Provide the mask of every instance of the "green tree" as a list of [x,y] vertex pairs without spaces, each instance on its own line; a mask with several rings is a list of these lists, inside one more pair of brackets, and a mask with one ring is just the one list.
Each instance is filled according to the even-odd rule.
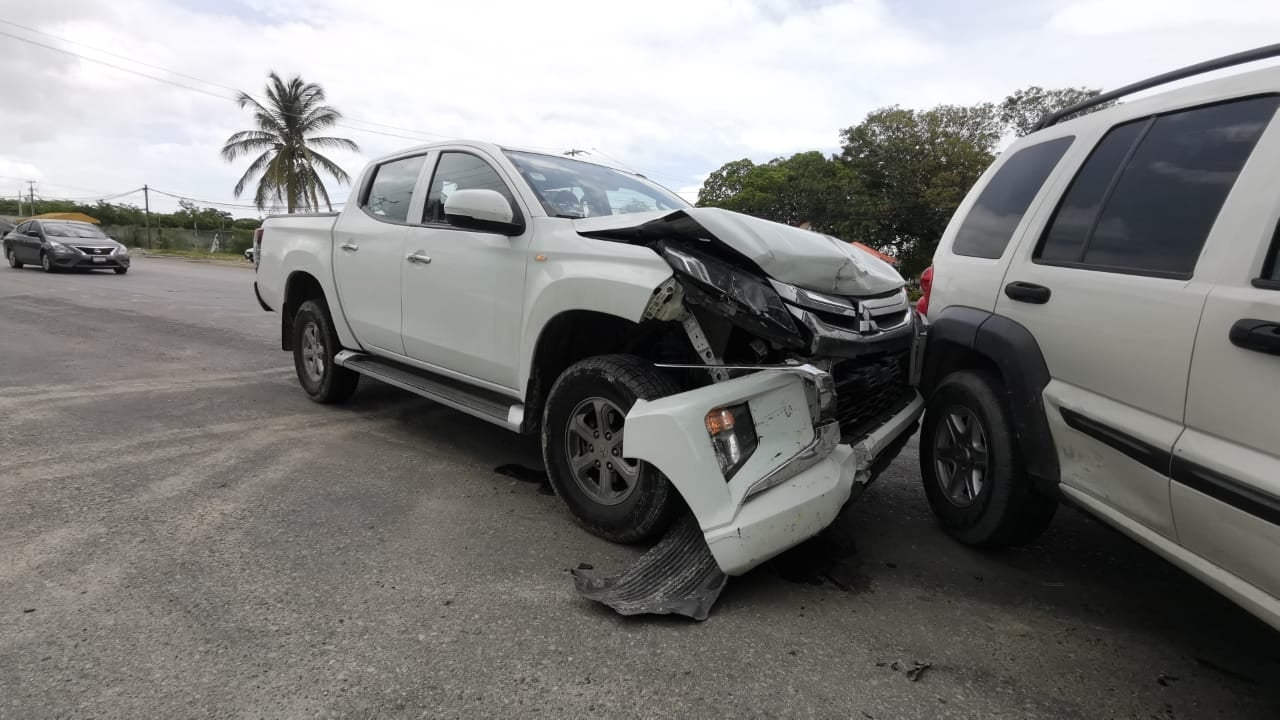
[[[1046,115],[1087,100],[1100,94],[1100,90],[1081,87],[1073,88],[1046,89],[1036,86],[1029,86],[1006,97],[999,107],[1001,122],[1011,131],[1020,137],[1030,133],[1036,124]],[[1085,112],[1091,112],[1108,106],[1112,103],[1106,103]]]
[[743,159],[729,162],[710,174],[699,191],[696,205],[702,207],[720,207],[727,201],[741,193],[747,176],[756,166],[750,159]]
[[235,197],[239,198],[254,178],[258,177],[254,202],[260,210],[283,204],[289,212],[320,209],[322,203],[331,211],[330,198],[320,175],[322,171],[341,183],[350,183],[349,174],[318,150],[331,149],[360,150],[355,142],[345,138],[315,135],[335,126],[342,116],[336,109],[325,104],[325,92],[319,84],[304,82],[298,75],[285,82],[273,71],[268,76],[265,105],[243,91],[238,98],[241,108],[251,108],[257,129],[238,132],[229,137],[220,153],[227,163],[259,152],[233,190]]
[[926,267],[953,211],[995,156],[992,151],[1004,132],[996,106],[983,104],[969,107],[943,105],[923,112],[892,106],[871,112],[860,124],[842,130],[842,159],[858,182],[858,209],[850,219],[860,230],[855,238],[898,257],[903,274],[915,275]]

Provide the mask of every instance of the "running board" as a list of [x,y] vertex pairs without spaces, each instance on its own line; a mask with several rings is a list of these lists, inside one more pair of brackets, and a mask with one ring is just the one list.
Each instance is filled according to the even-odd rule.
[[371,355],[343,349],[334,357],[335,364],[376,380],[399,388],[457,410],[518,432],[523,424],[524,406],[500,395],[475,388],[458,381]]

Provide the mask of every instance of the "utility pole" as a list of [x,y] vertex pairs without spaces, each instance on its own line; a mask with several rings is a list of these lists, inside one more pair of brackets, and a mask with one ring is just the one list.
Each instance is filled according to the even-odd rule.
[[35,208],[34,187],[35,181],[28,180],[29,190],[29,195],[31,211],[32,216],[36,214]]
[[18,201],[18,217],[21,218],[25,217],[22,210],[23,204],[23,197],[21,189],[17,195]]
[[147,248],[151,249],[151,233],[149,221],[150,214],[149,211],[149,187],[144,184],[144,207],[145,217],[144,222],[146,227],[147,243]]

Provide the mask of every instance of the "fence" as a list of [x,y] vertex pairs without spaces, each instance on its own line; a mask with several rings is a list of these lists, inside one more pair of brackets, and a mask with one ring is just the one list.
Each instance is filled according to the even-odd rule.
[[151,227],[149,237],[146,226],[138,225],[128,226],[106,226],[102,228],[107,234],[131,248],[142,248],[152,250],[172,250],[241,253],[252,245],[253,230],[235,229],[207,230],[196,230],[189,228]]

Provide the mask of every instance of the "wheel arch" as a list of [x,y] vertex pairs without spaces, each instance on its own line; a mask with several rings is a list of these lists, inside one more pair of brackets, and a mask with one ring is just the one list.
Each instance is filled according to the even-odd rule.
[[573,364],[592,356],[616,354],[632,354],[651,359],[654,342],[659,336],[673,328],[671,323],[639,322],[603,311],[575,309],[563,311],[551,318],[542,328],[534,345],[525,392],[525,410],[522,432],[535,433],[539,431],[547,395],[558,377]]
[[296,270],[289,275],[286,281],[281,312],[281,349],[285,351],[292,351],[293,322],[298,310],[303,303],[317,298],[327,303],[323,286],[317,278],[309,272],[304,270]]
[[989,312],[967,307],[951,307],[943,310],[930,324],[920,390],[927,400],[947,374],[962,369],[982,369],[997,375],[1004,384],[1006,401],[1014,426],[1014,431],[1027,473],[1043,491],[1056,493],[1060,478],[1060,468],[1044,405],[1043,392],[1051,378],[1039,345],[1029,330],[1017,322]]

